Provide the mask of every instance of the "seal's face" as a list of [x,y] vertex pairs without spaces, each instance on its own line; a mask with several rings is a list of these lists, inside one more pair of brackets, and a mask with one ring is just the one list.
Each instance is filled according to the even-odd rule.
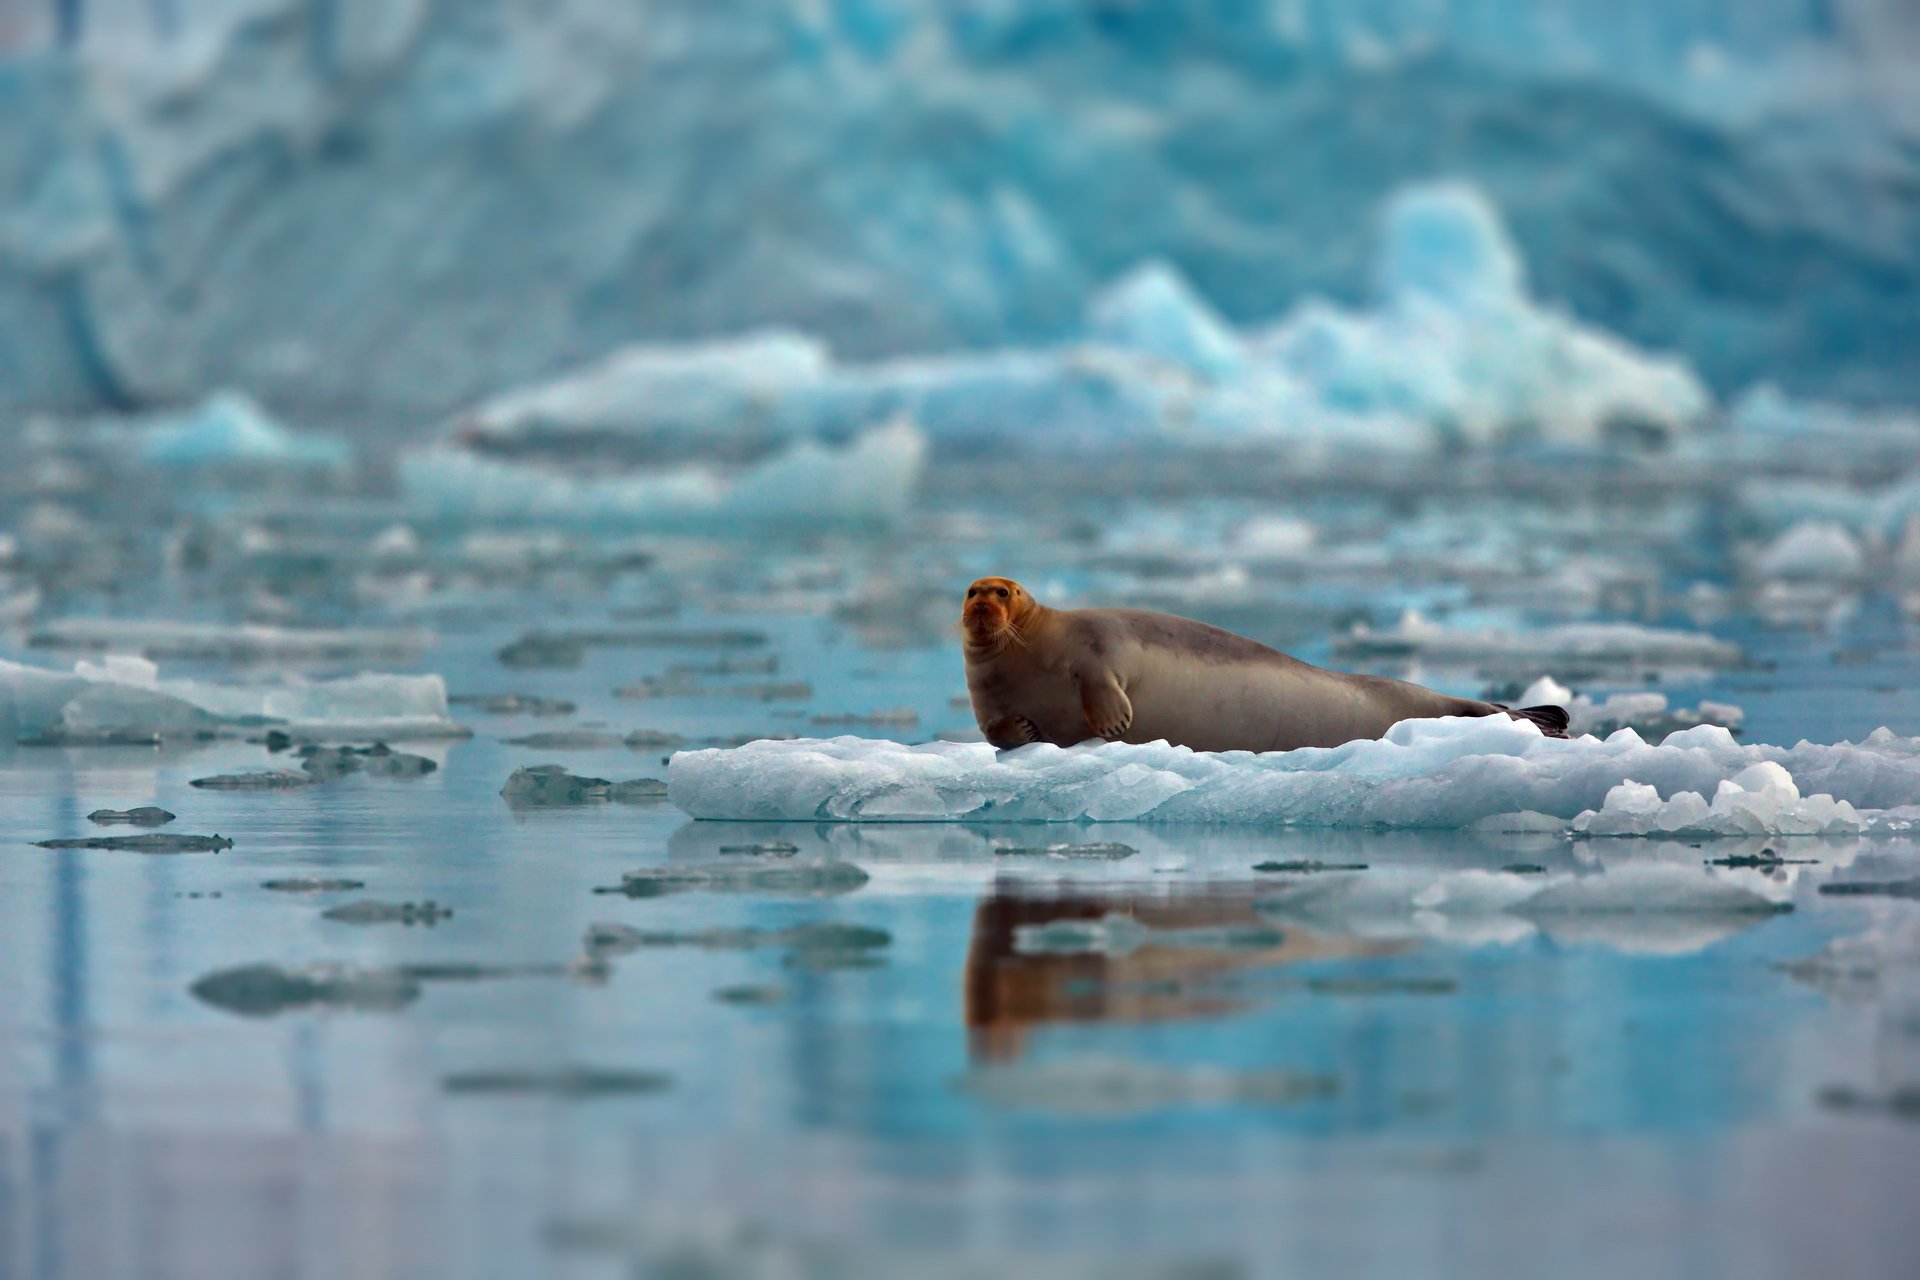
[[988,577],[977,580],[968,587],[963,605],[962,626],[968,641],[976,645],[993,645],[1006,639],[1018,637],[1022,620],[1033,607],[1033,600],[1018,583],[1002,577]]

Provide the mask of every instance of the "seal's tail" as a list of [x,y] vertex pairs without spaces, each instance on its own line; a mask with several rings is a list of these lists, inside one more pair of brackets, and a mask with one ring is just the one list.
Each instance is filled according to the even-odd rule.
[[1569,712],[1563,707],[1551,705],[1542,705],[1516,709],[1494,704],[1512,717],[1529,721],[1536,725],[1545,737],[1566,738],[1570,720]]

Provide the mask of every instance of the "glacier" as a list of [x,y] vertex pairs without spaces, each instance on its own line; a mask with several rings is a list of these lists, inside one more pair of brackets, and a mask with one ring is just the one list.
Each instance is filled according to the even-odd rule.
[[678,751],[668,765],[668,799],[694,818],[757,821],[930,822],[1182,822],[1324,827],[1462,828],[1481,823],[1602,835],[1857,834],[1878,811],[1920,804],[1920,742],[1880,729],[1859,744],[1742,745],[1721,725],[1699,725],[1650,744],[1629,727],[1601,738],[1549,739],[1528,722],[1493,717],[1403,721],[1381,739],[1281,753],[1201,753],[1167,744],[1084,743],[1067,749],[1039,743],[1004,753],[979,743],[903,744],[854,738],[754,742],[739,748]]
[[673,0],[644,8],[582,0],[377,4],[360,0],[226,0],[170,42],[130,40],[110,19],[75,51],[24,40],[0,52],[10,122],[0,152],[0,406],[91,410],[189,402],[214,385],[246,388],[271,409],[332,419],[428,420],[637,340],[684,340],[777,326],[815,334],[855,359],[1066,338],[1101,283],[1163,258],[1241,327],[1315,294],[1349,308],[1367,293],[1373,218],[1384,193],[1442,174],[1474,184],[1510,219],[1541,299],[1640,346],[1683,353],[1721,393],[1770,377],[1799,393],[1884,398],[1904,392],[1920,273],[1907,68],[1920,35],[1895,0],[1725,5],[1634,0],[1634,23],[1578,5],[1370,3],[917,4],[840,0],[795,7]]

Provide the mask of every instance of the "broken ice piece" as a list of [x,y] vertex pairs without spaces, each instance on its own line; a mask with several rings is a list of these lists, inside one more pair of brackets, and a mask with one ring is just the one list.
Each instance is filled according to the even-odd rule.
[[718,854],[725,855],[761,856],[784,858],[799,854],[799,846],[788,842],[768,842],[736,845],[723,845],[718,848]]
[[529,694],[506,693],[502,694],[471,694],[451,695],[448,700],[451,705],[472,707],[487,714],[504,716],[525,715],[549,717],[573,714],[576,704],[566,699],[550,698]]
[[909,728],[919,725],[919,714],[911,708],[902,707],[863,713],[850,713],[827,715],[817,714],[811,717],[811,723],[818,726]]
[[60,839],[35,842],[38,847],[53,849],[91,849],[138,852],[152,854],[173,854],[195,852],[217,852],[234,847],[234,842],[216,834],[211,836],[167,833],[150,833],[130,836],[101,836]]
[[292,877],[270,880],[262,883],[260,887],[265,890],[305,894],[314,893],[352,891],[365,888],[365,881],[347,878]]
[[189,786],[208,790],[243,791],[286,790],[302,788],[313,785],[316,779],[303,772],[279,770],[208,776],[191,780]]
[[608,750],[626,745],[626,739],[608,730],[571,729],[524,735],[503,739],[504,744],[547,750]]
[[273,964],[253,964],[216,971],[195,981],[189,989],[196,999],[241,1016],[264,1017],[311,1006],[382,1012],[401,1009],[419,997],[419,980],[398,969],[367,969],[328,965],[318,965],[289,970]]
[[669,666],[667,674],[671,676],[694,676],[772,674],[778,671],[779,660],[776,654],[759,655],[730,655],[703,662],[675,663]]
[[1783,858],[1772,848],[1766,848],[1755,854],[1741,854],[1705,859],[1705,864],[1735,869],[1773,869],[1788,865],[1806,865],[1817,864],[1819,860],[1811,858]]
[[1317,860],[1287,860],[1283,861],[1264,861],[1253,865],[1252,870],[1264,873],[1312,874],[1310,873],[1364,871],[1368,869],[1368,863],[1328,863]]
[[550,1070],[528,1071],[502,1070],[455,1073],[442,1078],[443,1089],[452,1094],[499,1094],[538,1095],[569,1099],[654,1093],[668,1089],[672,1083],[671,1077],[657,1072],[621,1070],[586,1067],[564,1067]]
[[785,1001],[787,993],[784,989],[775,986],[746,984],[718,988],[713,993],[713,998],[719,1002],[733,1005],[763,1007],[780,1004]]
[[656,779],[640,778],[618,782],[569,774],[557,763],[517,768],[501,789],[500,795],[513,807],[560,807],[610,802],[623,803],[640,803],[665,799],[666,784]]
[[1904,899],[1920,898],[1920,877],[1894,881],[1847,881],[1822,884],[1818,889],[1821,894],[1830,896],[1881,897]]
[[372,900],[362,900],[338,906],[322,912],[322,919],[358,925],[397,923],[409,926],[417,924],[431,927],[453,915],[452,911],[441,907],[433,901],[391,903]]
[[1115,861],[1133,856],[1138,852],[1135,848],[1118,842],[1096,842],[1092,843],[1055,843],[1042,846],[999,846],[994,849],[995,855],[1005,857],[1046,857],[1064,860],[1082,859]]
[[769,864],[733,862],[698,865],[679,865],[644,869],[623,874],[621,886],[595,890],[606,893],[621,893],[631,897],[653,897],[690,890],[714,892],[759,893],[805,896],[830,896],[850,893],[864,886],[871,877],[857,865],[837,861],[782,862]]
[[438,764],[429,757],[393,750],[384,743],[376,743],[368,747],[307,745],[300,748],[303,769],[317,781],[331,781],[349,773],[362,772],[375,776],[395,778],[417,778],[436,771]]
[[657,749],[678,747],[685,744],[686,739],[680,735],[662,731],[639,729],[628,734],[624,740],[624,745],[635,750]]
[[175,820],[176,815],[156,806],[143,806],[125,810],[98,809],[90,813],[87,818],[96,824],[111,825],[160,826]]

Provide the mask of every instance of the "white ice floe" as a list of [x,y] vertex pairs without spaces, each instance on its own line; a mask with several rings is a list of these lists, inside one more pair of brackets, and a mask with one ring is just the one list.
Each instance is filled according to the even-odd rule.
[[1790,773],[1778,763],[1764,760],[1717,784],[1711,802],[1697,791],[1677,791],[1664,801],[1656,787],[1628,780],[1610,790],[1600,808],[1577,815],[1571,827],[1576,834],[1592,837],[1642,836],[1843,835],[1860,833],[1866,824],[1852,805],[1827,795],[1802,797]]
[[574,474],[538,462],[489,457],[447,441],[406,456],[399,467],[410,498],[423,510],[440,516],[618,525],[760,529],[782,523],[877,524],[893,521],[906,510],[920,482],[926,451],[923,435],[910,423],[896,421],[839,446],[803,440],[736,470],[698,462],[666,468]]
[[260,625],[103,618],[69,618],[42,622],[29,638],[33,647],[118,653],[136,653],[151,658],[205,659],[244,663],[334,663],[374,659],[405,659],[420,655],[433,640],[427,632],[395,630],[302,628]]
[[251,398],[237,391],[221,391],[191,410],[137,421],[114,432],[131,434],[139,458],[150,464],[181,467],[218,466],[317,468],[338,469],[350,463],[353,453],[344,441],[328,437],[297,433],[276,422]]
[[[1606,738],[1548,739],[1527,722],[1492,716],[1405,721],[1381,739],[1281,753],[1201,753],[1164,744],[1033,745],[1002,753],[985,744],[935,743],[914,746],[852,738],[757,742],[738,748],[678,752],[669,763],[669,799],[694,817],[743,820],[852,821],[1143,821],[1351,827],[1459,828],[1504,814],[1544,813],[1566,825],[1583,812],[1603,810],[1610,792],[1629,780],[1652,787],[1664,798],[1683,791],[1716,796],[1723,781],[1757,778],[1751,766],[1775,762],[1809,795],[1826,794],[1861,811],[1920,803],[1920,742],[1880,730],[1861,743],[1741,746],[1724,727],[1702,726],[1676,733],[1654,746],[1629,729]],[[1812,800],[1776,813],[1786,832],[1804,829]],[[1743,832],[1766,829],[1741,819],[1727,818]],[[1729,814],[1744,805],[1762,803],[1728,800]],[[1762,789],[1767,806],[1780,794]]]
[[1416,658],[1442,665],[1592,664],[1607,667],[1675,666],[1694,670],[1739,666],[1745,659],[1739,647],[1705,633],[1662,629],[1627,623],[1582,623],[1532,630],[1450,628],[1409,609],[1396,627],[1377,630],[1362,624],[1335,641],[1335,652],[1347,658]]
[[154,663],[139,657],[112,656],[99,663],[82,661],[69,673],[0,660],[0,742],[41,740],[54,743],[159,738],[225,737],[277,728],[295,737],[363,741],[460,737],[468,732],[449,719],[445,683],[439,675],[364,674],[328,680],[308,680],[295,676],[242,684],[161,678]]
[[1547,675],[1536,680],[1510,702],[1515,706],[1557,705],[1569,710],[1569,732],[1575,736],[1590,734],[1605,737],[1622,728],[1630,728],[1655,742],[1670,733],[1705,723],[1738,730],[1745,720],[1744,709],[1734,704],[1703,700],[1693,707],[1672,707],[1666,694],[1656,691],[1619,692],[1602,699],[1575,693]]

